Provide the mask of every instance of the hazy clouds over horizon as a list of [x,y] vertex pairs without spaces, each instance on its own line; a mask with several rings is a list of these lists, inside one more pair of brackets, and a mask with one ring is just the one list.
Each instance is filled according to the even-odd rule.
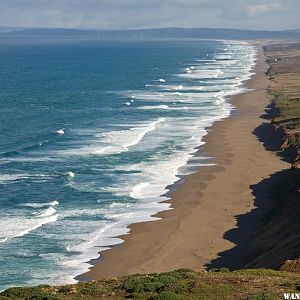
[[172,27],[211,27],[276,30],[300,28],[299,16],[300,12],[300,0],[146,0],[41,0],[0,0],[0,26],[41,27],[91,28],[108,29],[122,29]]

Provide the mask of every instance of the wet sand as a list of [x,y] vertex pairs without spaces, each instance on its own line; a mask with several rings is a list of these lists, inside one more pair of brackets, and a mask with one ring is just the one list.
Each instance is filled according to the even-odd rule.
[[[230,100],[237,108],[231,117],[215,123],[210,129],[205,139],[206,144],[200,148],[201,153],[215,158],[211,162],[215,162],[217,166],[201,167],[197,173],[187,176],[185,182],[173,193],[171,202],[173,210],[162,212],[156,215],[162,220],[135,224],[130,226],[130,234],[121,237],[125,242],[101,253],[101,257],[90,271],[83,275],[93,279],[113,277],[136,273],[146,273],[168,271],[180,268],[203,269],[209,264],[220,257],[220,253],[232,248],[236,245],[224,237],[225,233],[236,227],[236,216],[250,212],[254,207],[254,198],[251,187],[278,170],[290,168],[288,164],[280,160],[274,152],[267,151],[257,137],[253,134],[254,130],[265,121],[260,117],[264,112],[265,107],[270,103],[265,90],[269,84],[268,79],[264,74],[267,68],[261,47],[258,45],[258,58],[255,70],[256,74],[245,85],[253,90],[247,93],[235,96]],[[249,225],[247,231],[240,233],[241,243],[246,243],[258,220],[249,220]],[[231,258],[237,268],[242,266],[241,253]]]

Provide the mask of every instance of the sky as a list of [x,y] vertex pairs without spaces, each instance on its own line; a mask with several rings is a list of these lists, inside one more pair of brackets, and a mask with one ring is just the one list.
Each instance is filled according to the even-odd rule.
[[19,27],[82,28],[107,29],[132,29],[174,27],[203,27],[272,30],[291,29],[300,28],[300,0],[0,0],[0,27]]

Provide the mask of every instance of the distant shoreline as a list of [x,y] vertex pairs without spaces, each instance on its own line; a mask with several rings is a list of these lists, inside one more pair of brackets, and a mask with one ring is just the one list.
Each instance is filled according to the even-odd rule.
[[44,40],[59,39],[75,39],[116,40],[133,40],[156,39],[170,39],[175,38],[184,39],[188,38],[197,39],[210,39],[233,40],[253,40],[258,39],[262,40],[271,39],[300,39],[300,30],[261,30],[241,29],[219,28],[187,28],[179,27],[159,28],[116,30],[86,29],[58,28],[7,28],[3,27],[2,32],[0,26],[0,38],[14,37],[17,38],[35,38]]
[[[87,277],[93,279],[107,278],[137,273],[146,273],[168,271],[181,268],[190,268],[198,271],[209,265],[214,266],[214,261],[220,258],[220,254],[236,246],[224,234],[236,226],[236,216],[251,211],[254,207],[254,200],[252,195],[251,186],[277,170],[287,168],[288,164],[278,159],[274,153],[268,152],[251,132],[263,122],[260,118],[269,102],[266,92],[268,80],[265,74],[266,68],[265,57],[259,44],[257,63],[255,67],[255,75],[244,85],[253,90],[247,93],[234,96],[231,101],[237,108],[237,113],[222,121],[217,122],[209,129],[209,133],[204,139],[206,144],[201,147],[201,152],[213,157],[217,166],[201,167],[197,173],[187,176],[185,181],[176,191],[171,193],[173,210],[158,213],[159,221],[134,224],[130,226],[130,234],[121,237],[125,242],[101,253],[101,260],[88,272],[78,277],[83,280]],[[243,266],[242,252],[251,233],[255,228],[256,220],[249,219],[249,229],[233,241],[240,243],[239,252],[232,257],[224,257],[223,263],[231,268],[239,268]]]

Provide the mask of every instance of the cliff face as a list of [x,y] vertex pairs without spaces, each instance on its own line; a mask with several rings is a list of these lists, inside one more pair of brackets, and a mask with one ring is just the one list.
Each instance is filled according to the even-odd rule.
[[255,234],[254,238],[249,245],[249,250],[246,256],[246,267],[264,267],[287,270],[300,273],[300,265],[299,261],[300,253],[300,142],[300,42],[295,44],[275,45],[266,46],[264,49],[270,67],[267,73],[270,79],[269,93],[272,99],[267,118],[271,120],[272,134],[270,138],[272,146],[269,150],[275,150],[281,158],[291,163],[291,169],[282,171],[272,175],[269,180],[275,177],[280,178],[272,185],[271,196],[272,208]]
[[277,269],[282,269],[300,273],[300,265],[291,261],[300,257],[300,222],[299,218],[300,214],[300,169],[290,169],[282,172],[280,181],[272,188],[272,198],[273,207],[265,217],[264,221],[255,234],[255,238],[251,241],[246,258],[247,263],[245,267],[257,268],[261,267]]
[[273,99],[275,110],[272,121],[275,129],[282,129],[284,132],[284,139],[281,146],[281,150],[284,151],[289,150],[289,148],[293,148],[293,155],[289,155],[292,162],[292,167],[299,168],[300,166],[300,43],[296,43],[294,44],[278,45],[266,46],[265,51],[270,68],[267,73],[270,79],[270,85],[269,92]]

